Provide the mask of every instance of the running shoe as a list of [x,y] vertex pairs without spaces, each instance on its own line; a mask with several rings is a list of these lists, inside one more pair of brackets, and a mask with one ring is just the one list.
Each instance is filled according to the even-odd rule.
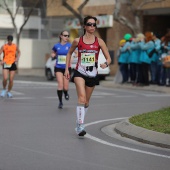
[[12,98],[14,96],[10,93],[12,92],[7,92],[7,96],[8,98]]
[[77,128],[76,126],[75,130],[78,136],[82,136],[86,135],[86,131],[84,130],[84,126],[81,124],[77,124]]
[[5,97],[6,93],[6,90],[2,90],[0,97],[1,95],[1,97]]
[[62,109],[63,107],[63,103],[61,101],[58,106],[59,109]]
[[69,100],[69,94],[67,94],[69,93],[65,94],[65,100]]

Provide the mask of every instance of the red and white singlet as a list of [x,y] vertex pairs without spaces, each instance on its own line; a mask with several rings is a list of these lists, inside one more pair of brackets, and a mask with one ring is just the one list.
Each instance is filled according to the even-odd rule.
[[100,49],[99,42],[98,44],[98,39],[99,38],[95,37],[95,40],[93,44],[85,44],[83,41],[83,37],[80,37],[78,45],[78,61],[76,66],[76,70],[85,76],[90,77],[96,77],[97,73],[97,69],[98,57]]

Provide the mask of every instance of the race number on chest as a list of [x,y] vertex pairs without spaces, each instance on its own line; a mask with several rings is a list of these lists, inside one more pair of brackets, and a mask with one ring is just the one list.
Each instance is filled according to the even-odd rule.
[[95,53],[81,53],[81,65],[84,66],[95,66]]

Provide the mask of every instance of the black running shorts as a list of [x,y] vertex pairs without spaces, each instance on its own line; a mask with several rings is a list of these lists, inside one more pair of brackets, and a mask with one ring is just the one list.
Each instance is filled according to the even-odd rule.
[[[65,69],[60,68],[56,68],[55,66],[54,70],[55,74],[56,72],[60,72],[63,73],[64,76],[65,70]],[[71,68],[69,68],[69,72],[71,75]]]
[[8,69],[10,71],[16,71],[17,69],[16,63],[14,62],[11,66],[11,67],[4,68],[4,63],[3,65],[3,69]]
[[95,85],[99,85],[99,81],[98,76],[94,77],[88,77],[83,75],[79,72],[76,70],[74,70],[74,74],[72,80],[73,78],[73,82],[75,77],[80,77],[84,79],[85,81],[85,85],[89,87],[94,87]]

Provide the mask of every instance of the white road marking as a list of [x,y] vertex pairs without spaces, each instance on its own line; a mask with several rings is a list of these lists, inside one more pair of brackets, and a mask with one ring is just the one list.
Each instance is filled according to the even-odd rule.
[[113,96],[117,94],[112,93],[108,93],[95,91],[94,92],[92,95],[93,96],[102,96],[100,95],[105,96]]
[[58,97],[56,96],[52,96],[50,97],[45,97],[43,98],[50,99],[58,99]]
[[9,98],[11,99],[16,100],[20,100],[23,99],[21,100],[28,99],[36,99],[32,97],[13,97],[15,98]]
[[[124,98],[129,97],[127,98],[132,97],[136,97],[138,96],[132,95],[124,95],[120,96],[120,95],[117,96],[113,95],[113,98]],[[103,98],[108,96],[99,95],[93,96],[93,95],[90,97],[95,98]]]
[[25,94],[17,91],[13,91],[12,89],[11,93],[14,95],[23,95]]
[[93,96],[92,94],[91,98],[102,98],[106,96]]
[[170,94],[143,94],[143,96],[150,97],[169,97],[170,95]]
[[[155,91],[155,92],[150,91],[147,93],[143,93],[144,91],[146,92],[144,88],[142,91],[140,91],[126,90],[121,89],[121,91],[121,92],[124,91],[122,92],[127,92],[135,95],[119,95],[115,93],[111,92],[112,93],[106,92],[94,91],[94,94],[93,92],[92,97],[97,98],[103,98],[103,96],[107,96],[120,97],[118,98],[123,97],[135,97],[139,95],[141,95],[147,97],[169,97],[170,95],[170,94],[160,93]],[[57,87],[57,85],[58,85],[56,81],[54,82],[43,82],[27,81],[15,80],[14,82],[16,83],[16,87],[14,88],[26,88],[24,87],[31,88],[46,88],[46,86],[51,87]],[[75,86],[74,85],[70,83],[70,88],[74,88],[75,90]],[[23,94],[18,92],[17,91],[18,95]],[[120,91],[119,89],[117,90],[116,91],[119,92]],[[113,90],[115,91],[115,89]]]
[[122,98],[127,97],[138,97],[134,95],[125,95],[119,96],[121,95],[117,96],[112,96],[115,97],[119,97],[117,98],[124,97]]
[[15,80],[14,83],[19,83],[29,85],[34,85],[32,84],[37,85],[42,85],[55,86],[56,88],[57,84],[56,82],[41,82],[29,81],[25,81]]
[[[132,148],[119,145],[113,144],[109,142],[103,140],[93,136],[87,133],[86,136],[88,138],[95,141],[100,143],[103,144],[114,147],[123,149],[132,151],[141,153],[149,155],[153,155],[154,156],[166,158],[170,159],[170,156],[166,155],[159,154],[145,151],[137,149]],[[103,122],[110,121],[118,120],[127,119],[125,118],[114,118],[116,119],[111,119],[101,120],[85,124],[84,126],[86,127],[91,125],[96,124]]]

